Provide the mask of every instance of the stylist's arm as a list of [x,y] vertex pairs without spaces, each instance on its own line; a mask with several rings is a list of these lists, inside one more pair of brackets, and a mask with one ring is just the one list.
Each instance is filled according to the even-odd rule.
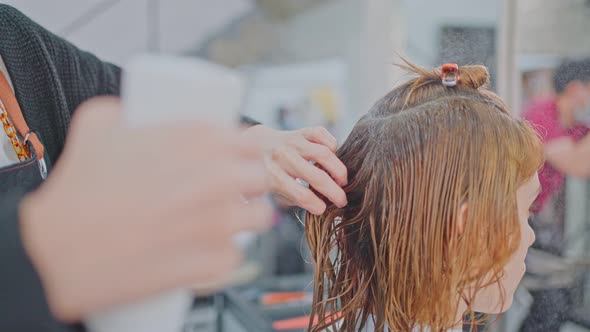
[[40,276],[52,311],[61,320],[74,321],[89,313],[117,304],[180,286],[222,280],[238,265],[240,258],[232,243],[232,236],[241,230],[261,230],[268,226],[269,207],[256,200],[244,205],[242,195],[255,195],[268,190],[262,155],[257,147],[234,131],[197,123],[186,124],[181,127],[161,127],[157,129],[130,129],[122,126],[119,101],[115,99],[95,99],[81,106],[73,121],[64,152],[50,176],[40,189],[26,197],[20,207],[20,221],[24,245]]
[[[299,206],[314,214],[322,214],[326,208],[326,203],[311,190],[298,183],[297,179],[303,180],[317,192],[339,207],[344,207],[347,203],[346,195],[342,187],[347,184],[347,170],[345,166],[336,156],[337,140],[323,127],[311,127],[293,131],[280,131],[259,125],[246,129],[245,136],[254,140],[264,152],[266,168],[270,178],[271,190],[282,204],[292,206]],[[310,162],[320,165],[321,169]]]

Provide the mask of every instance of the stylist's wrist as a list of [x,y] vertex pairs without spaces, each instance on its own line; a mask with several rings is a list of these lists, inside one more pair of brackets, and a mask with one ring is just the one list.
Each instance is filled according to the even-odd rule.
[[[250,137],[256,140],[265,138],[265,136],[272,132],[277,130],[272,129],[261,124],[255,124],[257,125],[250,126],[244,129],[243,133],[246,137]],[[257,141],[258,143],[262,143],[261,141]]]

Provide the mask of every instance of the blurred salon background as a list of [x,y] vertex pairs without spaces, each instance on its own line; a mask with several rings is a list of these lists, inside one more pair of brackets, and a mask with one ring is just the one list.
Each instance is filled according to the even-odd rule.
[[[4,0],[52,31],[104,59],[123,66],[132,55],[142,52],[177,54],[204,58],[239,70],[247,77],[249,88],[242,112],[270,126],[286,130],[316,125],[327,127],[341,142],[359,117],[401,78],[394,64],[400,62],[399,54],[422,66],[432,67],[447,62],[466,64],[484,64],[490,68],[493,87],[517,113],[523,113],[539,100],[556,98],[554,79],[558,67],[563,61],[590,58],[590,0],[180,0]],[[542,213],[541,229],[553,240],[549,246],[535,246],[527,260],[528,271],[511,310],[500,317],[493,317],[485,330],[509,332],[524,331],[575,332],[590,331],[589,245],[590,205],[589,181],[584,177],[564,174],[566,181]],[[187,320],[186,331],[246,332],[275,331],[304,331],[311,301],[313,264],[309,261],[299,211],[278,209],[272,232],[250,239],[250,260],[256,263],[255,281],[210,297],[195,299],[194,311]],[[576,125],[586,126],[583,120]]]

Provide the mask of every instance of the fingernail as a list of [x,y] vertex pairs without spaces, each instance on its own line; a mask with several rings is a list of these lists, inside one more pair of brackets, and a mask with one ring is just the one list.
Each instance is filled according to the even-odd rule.
[[348,179],[346,178],[345,177],[341,184],[341,187],[343,187],[347,185],[348,183]]

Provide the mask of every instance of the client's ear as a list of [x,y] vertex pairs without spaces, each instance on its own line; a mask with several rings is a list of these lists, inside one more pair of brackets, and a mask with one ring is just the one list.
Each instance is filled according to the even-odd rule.
[[467,217],[468,209],[467,203],[462,203],[464,204],[461,204],[457,212],[457,234],[455,235],[459,235],[463,234],[464,229]]

